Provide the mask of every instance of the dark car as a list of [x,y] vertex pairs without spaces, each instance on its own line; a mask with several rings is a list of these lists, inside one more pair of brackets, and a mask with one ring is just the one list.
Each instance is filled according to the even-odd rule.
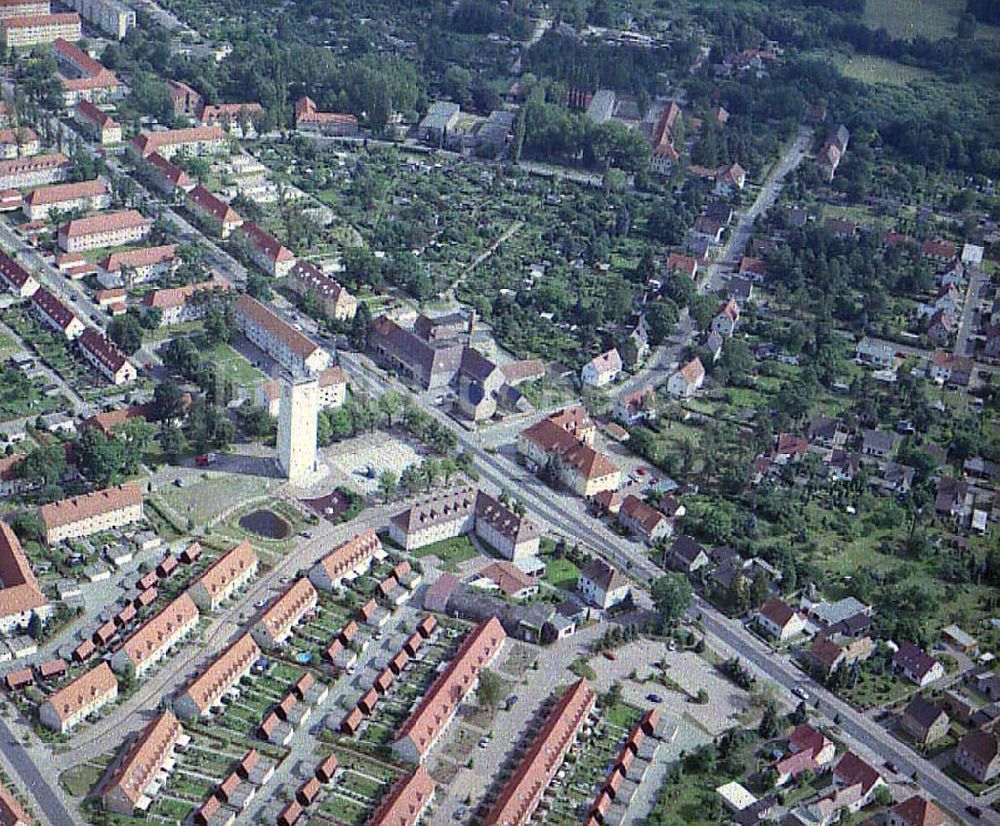
[[663,698],[659,695],[652,693],[646,695],[646,699],[651,702],[656,703],[663,703]]
[[979,818],[982,816],[982,809],[979,807],[971,804],[966,806],[966,811],[974,817]]

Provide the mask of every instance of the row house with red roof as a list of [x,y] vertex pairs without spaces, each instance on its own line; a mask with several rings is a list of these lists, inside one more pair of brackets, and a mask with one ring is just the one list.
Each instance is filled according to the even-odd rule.
[[84,325],[65,304],[46,288],[40,287],[31,296],[32,307],[45,325],[71,341],[82,335],[85,329]]
[[352,319],[357,312],[357,300],[338,282],[309,261],[299,260],[288,269],[288,287],[301,296],[312,296],[316,298],[326,317],[332,320],[340,321]]
[[152,310],[158,310],[160,314],[159,326],[164,327],[196,320],[205,316],[210,305],[210,301],[202,300],[205,296],[218,291],[226,291],[230,286],[224,282],[212,280],[182,287],[154,290],[144,295],[140,305],[140,313],[145,315]]
[[176,254],[177,248],[175,244],[152,246],[116,252],[112,253],[99,263],[98,279],[104,288],[109,289],[125,286],[133,286],[173,275],[180,265],[180,260]]
[[319,111],[315,102],[309,96],[304,96],[295,103],[295,128],[301,132],[317,133],[329,136],[353,136],[359,133],[358,120],[354,115]]
[[248,256],[263,270],[272,277],[279,278],[285,277],[296,263],[295,255],[271,234],[252,221],[246,221],[241,226],[242,238],[245,242],[245,246]]
[[59,733],[66,733],[90,715],[95,713],[106,705],[115,701],[118,695],[118,683],[108,663],[103,662],[90,670],[85,672],[49,697],[39,708],[39,719],[46,727]]
[[207,227],[211,233],[222,239],[227,239],[233,232],[244,224],[244,219],[227,202],[204,187],[198,184],[187,193],[186,204],[189,209],[198,216]]
[[99,108],[88,100],[82,100],[74,106],[74,120],[91,139],[103,146],[120,143],[123,135],[121,125],[112,118],[110,114]]
[[302,620],[306,613],[314,609],[318,600],[318,594],[308,578],[303,577],[292,583],[280,597],[268,608],[251,629],[251,634],[256,642],[265,649],[273,649],[279,647],[291,634],[296,625]]
[[6,128],[0,129],[0,159],[6,160],[37,155],[41,148],[38,136],[32,129],[25,127],[18,128]]
[[30,298],[40,288],[39,284],[29,272],[5,252],[0,251],[0,282],[13,294],[21,298]]
[[137,369],[115,343],[97,331],[88,327],[79,337],[78,342],[81,352],[86,360],[95,367],[102,376],[116,386],[128,384],[136,380],[138,376]]
[[173,710],[181,719],[195,720],[207,714],[220,703],[224,694],[237,686],[261,657],[260,649],[249,633],[245,634],[211,662],[173,701]]
[[286,369],[295,372],[319,372],[329,367],[331,360],[330,354],[318,344],[291,325],[259,301],[246,294],[241,294],[235,304],[235,325],[249,340]]
[[180,193],[187,193],[196,187],[196,182],[182,169],[157,152],[152,152],[141,159],[137,166],[144,178],[148,179],[152,186],[168,196],[175,197]]
[[118,674],[132,674],[136,678],[140,678],[165,657],[173,646],[180,642],[197,627],[199,616],[198,608],[188,594],[184,593],[170,603],[129,636],[111,659],[111,667]]
[[147,811],[162,782],[161,772],[169,772],[173,766],[175,750],[188,744],[190,739],[173,713],[168,710],[158,715],[145,727],[123,755],[111,765],[104,783],[101,798],[106,810],[128,816]]
[[0,593],[0,633],[9,634],[29,627],[32,617],[36,616],[44,622],[51,614],[51,609],[36,581],[28,559],[16,535],[6,522],[0,521],[0,579],[3,583]]
[[189,592],[196,605],[203,611],[215,611],[248,583],[257,575],[259,563],[258,557],[249,542],[243,541],[230,549],[213,562],[190,587]]

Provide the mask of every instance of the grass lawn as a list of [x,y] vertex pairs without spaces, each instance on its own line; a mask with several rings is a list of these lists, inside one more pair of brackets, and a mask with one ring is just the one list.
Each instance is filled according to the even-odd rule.
[[468,536],[465,535],[441,541],[421,548],[414,552],[414,557],[423,558],[430,556],[434,556],[440,559],[442,570],[456,572],[458,565],[465,561],[480,555]]
[[931,72],[915,67],[909,66],[890,60],[868,55],[855,55],[846,61],[841,68],[843,75],[870,84],[896,86],[905,86],[913,81],[932,76]]
[[559,559],[547,558],[544,580],[555,587],[570,590],[575,590],[580,571],[575,564],[566,558]]
[[159,492],[163,500],[182,517],[190,517],[198,524],[203,524],[234,505],[265,493],[272,487],[272,483],[263,478],[232,474],[209,473],[204,474],[204,479],[181,488],[172,485],[161,488]]
[[89,763],[85,763],[71,767],[61,774],[59,780],[65,790],[74,797],[84,797],[97,782],[101,774],[101,769]]
[[875,29],[883,28],[893,37],[903,39],[912,39],[919,36],[934,40],[955,36],[958,19],[965,9],[965,0],[867,0],[863,20],[865,24]]
[[0,332],[0,357],[5,358],[21,349],[19,345],[15,339],[6,333]]
[[203,357],[208,361],[222,368],[225,375],[233,380],[236,385],[246,388],[255,387],[265,379],[264,374],[252,366],[246,359],[227,344],[221,343],[210,349],[202,351]]

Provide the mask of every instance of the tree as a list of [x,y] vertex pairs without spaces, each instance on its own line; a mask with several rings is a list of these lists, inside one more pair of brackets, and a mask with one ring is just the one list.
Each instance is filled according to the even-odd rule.
[[767,739],[777,737],[781,729],[776,707],[772,705],[768,705],[764,710],[759,726],[758,730],[761,736]]
[[29,453],[19,464],[18,468],[21,478],[33,485],[43,485],[56,483],[64,477],[67,465],[65,449],[61,443],[37,448]]
[[142,347],[142,326],[134,316],[126,315],[112,320],[108,327],[109,337],[129,356],[133,355]]
[[382,496],[384,501],[387,503],[390,497],[395,490],[399,481],[395,473],[389,470],[385,470],[381,474],[378,481],[378,486],[379,492]]
[[684,614],[692,603],[693,595],[691,584],[686,577],[677,573],[668,573],[653,582],[652,593],[653,600],[663,627],[672,627]]
[[18,538],[23,541],[41,541],[45,536],[45,526],[40,517],[36,512],[21,512],[16,515],[11,522],[11,526]]
[[669,298],[655,300],[648,306],[645,315],[650,343],[654,345],[660,345],[672,334],[677,324],[679,313],[677,305]]
[[207,343],[212,346],[229,340],[229,331],[224,312],[218,306],[214,305],[209,308],[204,324],[204,332]]
[[492,710],[498,708],[502,700],[503,688],[503,681],[495,672],[488,668],[481,671],[479,677],[479,683],[476,692],[478,702],[484,707]]
[[168,379],[161,382],[155,387],[151,404],[151,418],[156,421],[169,421],[180,417],[184,413],[185,401],[184,395],[176,381]]
[[169,423],[164,423],[161,427],[159,438],[160,445],[164,455],[169,462],[176,462],[181,455],[185,452],[187,446],[185,437],[182,431],[177,425]]
[[360,352],[365,350],[366,346],[368,329],[371,322],[371,313],[366,303],[360,302],[354,318],[352,321],[349,339],[352,348]]
[[252,297],[260,301],[270,301],[272,294],[270,280],[261,274],[253,272],[251,272],[247,281],[247,293]]

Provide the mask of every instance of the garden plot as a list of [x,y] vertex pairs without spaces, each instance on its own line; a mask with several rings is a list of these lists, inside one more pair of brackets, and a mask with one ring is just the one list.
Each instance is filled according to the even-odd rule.
[[599,721],[588,735],[583,731],[577,744],[571,749],[551,786],[556,792],[550,799],[550,809],[546,822],[560,826],[572,826],[583,821],[598,791],[605,781],[610,767],[617,758],[627,737],[642,716],[639,709],[621,702],[617,702],[603,712]]
[[398,770],[367,755],[362,756],[344,749],[335,749],[340,770],[336,780],[322,793],[317,812],[349,826],[362,826],[401,774]]
[[214,720],[214,726],[224,728],[238,737],[253,738],[257,729],[269,710],[284,697],[303,674],[303,671],[281,662],[272,660],[268,668],[253,680],[244,680],[238,697],[224,707]]
[[312,617],[302,622],[294,631],[282,652],[282,658],[300,665],[310,664],[317,667],[321,662],[323,653],[354,613],[348,608],[335,602],[328,593],[319,591],[318,609]]

